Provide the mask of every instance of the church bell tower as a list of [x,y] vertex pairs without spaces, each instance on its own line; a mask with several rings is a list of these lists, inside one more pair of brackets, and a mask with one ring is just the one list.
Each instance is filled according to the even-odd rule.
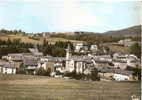
[[70,44],[68,44],[68,46],[66,50],[66,60],[69,60],[71,57],[71,51]]
[[70,69],[70,65],[71,55],[71,51],[70,44],[68,44],[68,46],[66,50],[66,71],[69,71]]

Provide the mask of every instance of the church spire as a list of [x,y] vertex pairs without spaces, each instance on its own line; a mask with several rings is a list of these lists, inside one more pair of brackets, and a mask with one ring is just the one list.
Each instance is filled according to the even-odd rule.
[[69,59],[71,56],[71,48],[69,43],[68,46],[66,50],[66,59]]

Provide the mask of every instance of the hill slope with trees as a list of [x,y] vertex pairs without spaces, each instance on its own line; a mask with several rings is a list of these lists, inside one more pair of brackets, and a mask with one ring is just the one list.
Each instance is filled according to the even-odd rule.
[[141,25],[137,25],[139,26],[135,26],[124,29],[112,31],[105,32],[104,34],[107,34],[115,36],[134,36],[139,35],[140,37],[141,31]]

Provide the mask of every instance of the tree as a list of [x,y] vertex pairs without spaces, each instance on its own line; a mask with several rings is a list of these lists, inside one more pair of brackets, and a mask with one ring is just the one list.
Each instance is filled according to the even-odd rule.
[[40,75],[44,76],[46,72],[41,66],[40,68],[36,70],[36,75]]
[[27,53],[30,51],[27,49],[33,47],[33,44],[29,43],[23,43],[19,40],[21,39],[14,39],[13,41],[8,38],[8,40],[7,41],[3,40],[0,40],[0,59],[3,55],[7,55],[9,53],[23,53],[23,52]]
[[130,53],[133,54],[135,54],[139,59],[141,56],[141,46],[137,43],[133,44],[130,48]]
[[66,54],[64,49],[59,47],[55,47],[51,50],[55,52],[52,52],[52,55],[55,56],[62,57],[66,55],[64,54]]
[[78,73],[77,74],[75,70],[72,72],[67,72],[63,75],[69,77],[70,77],[74,79],[80,80],[83,79],[84,75],[85,74]]
[[26,71],[24,67],[24,64],[22,63],[19,68],[16,69],[16,74],[26,74]]
[[91,73],[90,77],[92,81],[100,80],[100,78],[98,76],[98,72],[95,68],[95,70],[92,70]]
[[133,75],[138,77],[138,80],[141,80],[141,70],[137,64],[136,67],[137,68],[135,68],[128,66],[127,65],[127,70],[132,71],[133,71]]

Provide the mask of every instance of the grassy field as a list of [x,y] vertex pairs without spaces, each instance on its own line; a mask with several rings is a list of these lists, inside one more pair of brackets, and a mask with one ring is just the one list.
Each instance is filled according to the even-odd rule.
[[0,75],[0,100],[129,100],[130,96],[133,94],[140,95],[140,83],[138,82],[99,82],[83,81],[71,80],[65,79],[53,78],[38,76],[15,75],[14,75]]
[[109,47],[111,51],[116,52],[127,53],[131,50],[130,49],[129,47],[126,47],[114,45],[111,43],[105,43],[102,45],[107,46]]
[[[15,39],[21,39],[21,42],[27,43],[38,44],[42,44],[45,37],[35,37],[39,39],[37,40],[33,39],[27,36],[20,34],[16,34],[18,35],[0,35],[0,39],[3,40],[7,40],[8,38],[12,40]],[[53,44],[58,41],[62,41],[65,42],[69,41],[73,43],[80,43],[84,41],[70,40],[69,40],[62,38],[58,38],[50,37],[46,37],[49,43]]]
[[125,47],[112,45],[108,45],[108,47],[109,47],[111,51],[116,52],[126,53],[126,54],[130,51],[129,47]]

